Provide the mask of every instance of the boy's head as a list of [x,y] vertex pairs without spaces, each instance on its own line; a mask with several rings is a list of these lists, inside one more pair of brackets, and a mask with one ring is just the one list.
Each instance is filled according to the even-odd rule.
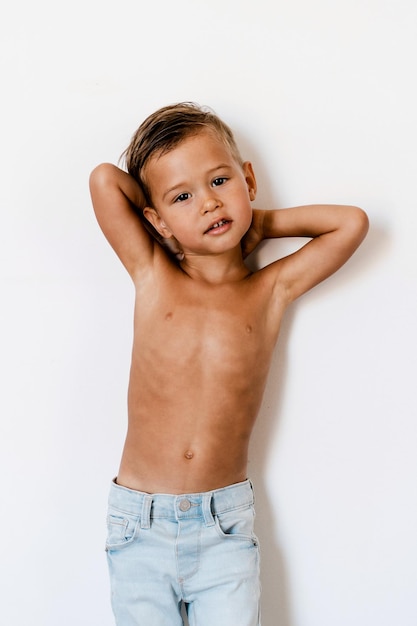
[[151,158],[162,156],[176,147],[185,139],[207,129],[214,133],[230,150],[235,160],[242,166],[243,162],[233,136],[231,129],[216,115],[209,109],[190,102],[184,102],[164,107],[151,114],[140,126],[133,136],[130,144],[123,154],[129,174],[138,181],[144,192],[147,202],[152,206],[152,201],[146,175],[146,166]]

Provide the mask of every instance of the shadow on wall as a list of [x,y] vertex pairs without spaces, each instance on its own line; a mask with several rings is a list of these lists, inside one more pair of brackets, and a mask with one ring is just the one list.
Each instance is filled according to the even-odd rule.
[[249,475],[254,484],[257,516],[256,531],[259,538],[261,550],[262,620],[262,626],[293,626],[290,609],[286,567],[281,549],[277,541],[277,520],[274,516],[265,485],[266,470],[265,465],[267,459],[270,443],[276,439],[280,423],[281,409],[286,385],[287,367],[287,353],[288,343],[296,311],[297,305],[293,305],[285,314],[282,324],[278,342],[271,365],[268,380],[274,382],[267,385],[268,405],[264,402],[254,431],[250,448],[250,457],[254,459],[250,466]]

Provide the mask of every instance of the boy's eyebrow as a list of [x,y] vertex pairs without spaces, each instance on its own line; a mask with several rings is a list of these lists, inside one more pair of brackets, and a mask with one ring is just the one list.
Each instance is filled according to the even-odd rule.
[[[163,201],[166,197],[166,196],[180,188],[185,186],[188,184],[185,182],[179,182],[174,185],[164,192],[163,197]],[[208,169],[207,174],[212,174],[219,170],[224,169],[231,169],[231,168],[230,164],[222,163],[218,165],[217,165],[209,170]]]
[[185,186],[185,183],[179,182],[181,183],[175,184],[175,185],[164,192],[162,199],[165,200],[166,196],[170,194],[180,188]]
[[231,169],[231,165],[226,163],[222,163],[209,170],[208,171],[209,174],[213,173],[218,170],[221,169]]

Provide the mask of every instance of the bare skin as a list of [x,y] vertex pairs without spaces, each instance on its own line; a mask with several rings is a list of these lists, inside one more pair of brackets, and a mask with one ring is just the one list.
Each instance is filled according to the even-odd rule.
[[[356,207],[314,206],[272,211],[253,211],[250,204],[256,193],[256,183],[251,164],[238,165],[226,146],[210,133],[205,131],[183,141],[179,146],[161,157],[153,157],[145,170],[152,197],[152,207],[146,207],[141,189],[129,175],[109,164],[98,166],[91,175],[90,185],[94,208],[101,228],[132,277],[136,291],[133,350],[128,396],[128,430],[117,480],[119,484],[144,492],[177,494],[207,491],[246,480],[249,439],[262,399],[270,362],[285,309],[294,299],[337,270],[351,255],[365,236],[368,225],[366,214]],[[244,264],[242,249],[248,254],[264,237],[303,236],[312,239],[301,250],[252,274]],[[182,250],[183,258],[178,263],[149,235],[134,207],[139,207],[161,236]]]
[[[160,272],[155,295],[138,302],[135,315],[135,334],[129,392],[129,430],[118,478],[119,483],[144,491],[178,493],[207,491],[246,479],[247,450],[252,427],[259,409],[273,347],[275,343],[284,306],[277,303],[271,307],[271,283],[261,274],[249,275],[241,280],[215,286],[191,279],[176,268],[167,266]],[[160,258],[161,269],[167,260]]]

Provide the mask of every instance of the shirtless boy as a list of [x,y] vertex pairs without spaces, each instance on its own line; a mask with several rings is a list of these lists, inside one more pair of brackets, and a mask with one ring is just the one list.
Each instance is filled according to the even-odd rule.
[[[261,403],[268,370],[284,312],[291,302],[337,270],[350,257],[366,235],[369,220],[361,209],[350,206],[315,205],[275,210],[255,210],[256,181],[252,164],[242,161],[229,128],[211,112],[188,103],[165,107],[152,115],[139,128],[125,154],[129,174],[110,164],[99,165],[90,176],[92,201],[101,229],[133,280],[136,291],[133,350],[128,395],[128,431],[117,479],[112,483],[109,501],[107,551],[112,587],[112,605],[118,626],[172,626],[182,624],[179,607],[184,601],[191,626],[255,626],[259,624],[259,558],[257,541],[253,531],[253,488],[247,477],[247,458],[250,435]],[[243,259],[262,239],[293,236],[309,238],[300,250],[252,274]]]

